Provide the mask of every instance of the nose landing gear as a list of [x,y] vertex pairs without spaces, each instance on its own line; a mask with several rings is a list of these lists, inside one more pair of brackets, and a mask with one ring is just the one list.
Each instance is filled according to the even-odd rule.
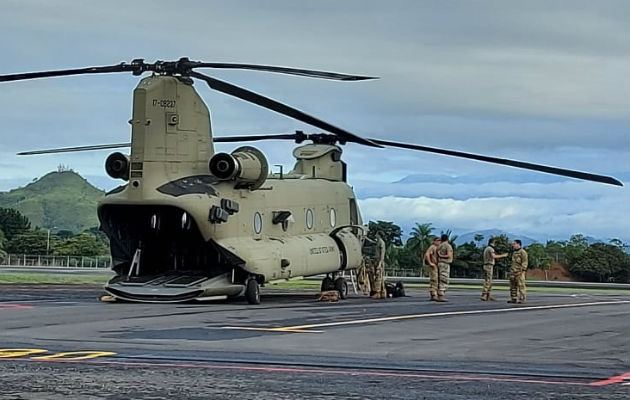
[[245,293],[245,297],[248,303],[257,305],[261,303],[260,294],[260,288],[259,284],[255,278],[249,278],[246,283]]

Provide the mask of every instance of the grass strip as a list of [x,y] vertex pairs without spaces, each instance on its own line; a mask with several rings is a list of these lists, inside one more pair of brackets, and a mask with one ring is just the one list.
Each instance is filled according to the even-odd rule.
[[[0,273],[0,284],[80,284],[100,285],[104,284],[109,280],[111,276],[106,274],[55,274],[33,273]],[[528,286],[528,292],[559,293],[592,294],[629,295],[630,290],[615,289],[550,287],[534,287]],[[309,280],[295,279],[297,280],[284,281],[268,284],[266,286],[270,288],[287,289],[319,289],[322,282],[315,280]],[[455,290],[477,290],[481,291],[481,285],[461,284],[451,284],[448,289]],[[417,289],[426,289],[428,292],[428,284],[424,283],[406,283],[405,287]],[[509,290],[508,286],[494,284],[492,290],[505,291]]]
[[105,284],[112,276],[105,274],[54,274],[32,273],[0,273],[0,284],[78,284]]
[[[553,287],[535,287],[527,286],[527,292],[558,293],[593,294],[630,295],[630,290],[624,289],[579,288]],[[320,289],[321,282],[313,280],[301,280],[298,279],[271,284],[267,284],[267,287],[283,289]],[[482,286],[469,284],[449,284],[449,290],[478,290],[481,292]],[[426,289],[428,294],[428,283],[404,283],[405,287],[417,289]],[[510,286],[493,284],[493,290],[504,291],[508,291]]]

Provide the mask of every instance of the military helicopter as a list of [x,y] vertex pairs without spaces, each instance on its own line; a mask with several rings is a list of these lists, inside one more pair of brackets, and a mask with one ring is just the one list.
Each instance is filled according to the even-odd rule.
[[[128,72],[138,76],[146,72],[152,73],[141,80],[134,91],[130,143],[60,148],[17,153],[25,155],[130,147],[130,155],[116,152],[107,157],[104,168],[111,177],[125,181],[123,185],[111,191],[99,202],[97,211],[101,229],[109,238],[115,275],[103,288],[117,299],[144,302],[174,302],[244,296],[250,304],[260,304],[260,285],[296,277],[325,274],[321,290],[338,290],[344,299],[349,287],[340,273],[360,266],[363,258],[362,249],[366,234],[353,189],[346,182],[347,173],[340,145],[350,142],[376,147],[395,147],[454,156],[621,186],[619,181],[611,177],[512,160],[404,143],[364,138],[267,97],[195,71],[204,68],[245,69],[345,81],[370,80],[376,77],[253,64],[206,63],[182,58],[176,61],[145,63],[143,59],[107,66],[1,75],[0,82],[85,74]],[[308,134],[300,131],[288,134],[222,137],[213,137],[209,110],[193,86],[193,78],[203,81],[212,89],[244,100],[322,129],[325,133]],[[291,171],[271,173],[265,156],[259,149],[243,145],[230,153],[215,153],[213,143],[290,139],[301,145],[294,149],[295,165]]]

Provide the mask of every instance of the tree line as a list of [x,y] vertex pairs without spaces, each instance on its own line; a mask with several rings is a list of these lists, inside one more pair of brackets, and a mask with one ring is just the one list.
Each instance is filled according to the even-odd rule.
[[[614,239],[607,243],[588,244],[587,239],[581,234],[572,235],[567,241],[549,241],[545,244],[534,243],[524,248],[528,251],[530,268],[539,268],[547,273],[553,263],[564,265],[574,279],[595,282],[614,282],[623,283],[630,282],[630,256],[623,251],[624,245],[622,241]],[[107,237],[95,227],[79,233],[63,230],[55,232],[38,227],[32,228],[29,219],[16,210],[9,208],[0,208],[0,261],[4,260],[7,254],[49,255],[60,256],[100,256],[109,254],[109,245]],[[391,272],[406,270],[422,275],[422,261],[423,255],[437,233],[431,223],[418,223],[413,227],[407,240],[403,244],[401,228],[393,222],[385,221],[369,221],[370,232],[381,230],[386,246],[386,267]],[[483,276],[482,263],[483,249],[490,238],[475,234],[474,241],[461,244],[457,243],[458,236],[449,231],[439,233],[448,235],[455,251],[455,259],[451,267],[451,277],[479,278]],[[511,239],[504,235],[495,237],[495,251],[499,254],[511,251]],[[495,273],[497,278],[506,278],[510,267],[509,258],[496,260]]]
[[109,245],[107,237],[95,227],[82,232],[76,233],[66,230],[60,230],[54,233],[50,230],[37,227],[32,228],[29,219],[16,210],[9,208],[0,208],[0,260],[4,260],[8,254],[50,255],[59,256],[100,256],[109,254]]
[[[582,281],[603,282],[630,283],[630,255],[624,251],[625,244],[620,239],[613,239],[608,243],[589,243],[584,235],[577,234],[564,241],[549,241],[545,244],[535,243],[525,247],[529,257],[529,268],[537,268],[543,270],[546,276],[553,263],[564,266],[574,279]],[[444,233],[448,235],[454,250],[455,258],[451,268],[451,277],[474,278],[483,278],[483,251],[490,238],[479,234],[474,236],[474,241],[466,243],[457,243],[458,236],[449,231],[437,233],[431,223],[418,223],[413,227],[407,240],[403,244],[401,228],[393,222],[385,221],[369,221],[369,231],[380,230],[386,243],[386,264],[389,272],[413,271],[422,275],[422,262],[423,254],[430,245],[434,237]],[[505,234],[494,237],[496,254],[512,252],[511,242],[514,238],[509,238]],[[510,266],[510,257],[496,260],[495,269],[496,278],[507,278]]]

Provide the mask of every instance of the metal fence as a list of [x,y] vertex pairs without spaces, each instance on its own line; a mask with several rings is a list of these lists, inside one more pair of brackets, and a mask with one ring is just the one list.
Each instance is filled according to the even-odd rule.
[[25,255],[8,254],[4,259],[0,265],[7,266],[29,266],[81,268],[94,268],[109,269],[111,266],[111,256],[67,256]]
[[421,268],[415,269],[390,269],[386,268],[385,272],[387,276],[394,277],[422,277],[426,275],[427,274],[424,274]]

